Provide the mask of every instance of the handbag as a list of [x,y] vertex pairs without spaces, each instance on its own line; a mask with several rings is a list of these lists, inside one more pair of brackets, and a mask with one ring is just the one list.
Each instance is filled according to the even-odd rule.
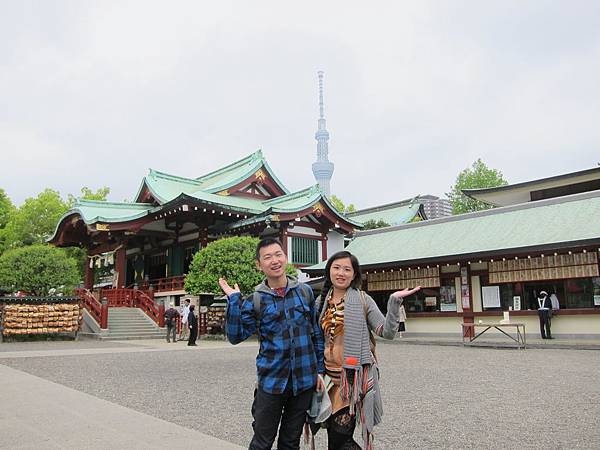
[[322,393],[315,390],[312,394],[310,407],[307,412],[310,422],[317,424],[323,423],[331,416],[332,410],[332,404],[328,392],[333,385],[333,382],[329,376],[325,375],[324,378],[325,389]]

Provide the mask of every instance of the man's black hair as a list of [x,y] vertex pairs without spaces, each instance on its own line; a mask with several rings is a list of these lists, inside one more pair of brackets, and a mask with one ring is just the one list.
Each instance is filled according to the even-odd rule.
[[344,251],[340,251],[331,256],[328,260],[325,267],[325,279],[324,283],[323,290],[325,296],[329,290],[332,286],[330,271],[332,265],[336,260],[344,258],[349,258],[351,262],[354,273],[354,277],[349,287],[356,289],[360,289],[362,282],[362,275],[359,262],[356,256],[345,250]]
[[256,260],[259,261],[260,259],[260,249],[274,244],[278,244],[283,251],[283,246],[279,239],[272,237],[268,237],[260,240],[258,244],[257,244],[255,256]]
[[185,302],[190,303],[190,299],[185,299]]

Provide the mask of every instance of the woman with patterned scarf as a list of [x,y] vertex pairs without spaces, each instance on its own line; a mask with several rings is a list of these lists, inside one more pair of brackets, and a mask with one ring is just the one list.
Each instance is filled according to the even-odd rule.
[[362,427],[362,436],[366,450],[373,449],[373,428],[380,422],[383,411],[379,385],[379,378],[373,333],[386,339],[393,339],[398,328],[399,309],[404,297],[411,295],[420,289],[420,285],[413,289],[405,289],[392,293],[388,301],[387,317],[383,316],[373,299],[360,290],[361,278],[359,263],[356,257],[347,251],[342,251],[333,255],[326,264],[323,294],[316,301],[317,311],[320,311],[320,323],[324,332],[325,344],[324,358],[326,374],[334,381],[329,391],[329,395],[332,405],[332,413],[326,424],[329,450],[353,450],[362,448],[352,439],[357,421]]

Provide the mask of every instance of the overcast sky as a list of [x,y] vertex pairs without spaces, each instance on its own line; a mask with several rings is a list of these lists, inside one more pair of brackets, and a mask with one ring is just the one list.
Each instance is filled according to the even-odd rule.
[[600,160],[600,1],[414,1],[410,2],[288,1],[44,1],[0,1],[0,185],[16,204],[50,186],[64,195],[78,192],[82,186],[111,188],[110,200],[132,199],[149,168],[194,178],[262,148],[272,168],[291,191],[315,184],[310,165],[315,161],[318,106],[317,70],[325,70],[325,111],[330,138],[329,157],[335,165],[331,192],[361,208],[424,194],[444,195],[459,172],[480,157],[489,166],[501,170],[510,183],[594,167]]

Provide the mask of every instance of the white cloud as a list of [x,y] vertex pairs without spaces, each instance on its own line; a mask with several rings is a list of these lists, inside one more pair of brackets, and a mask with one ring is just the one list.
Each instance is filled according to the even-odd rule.
[[366,206],[426,193],[442,194],[448,190],[458,172],[480,157],[513,182],[590,167],[598,162],[600,93],[597,81],[600,70],[599,8],[595,3],[513,2],[300,2],[184,2],[99,2],[5,3],[0,9],[0,103],[9,107],[0,109],[0,153],[6,174],[1,185],[17,203],[49,186],[65,192],[77,192],[81,186],[111,186],[113,200],[131,199],[148,167],[188,176],[198,176],[262,147],[274,170],[292,190],[314,183],[310,165],[316,159],[317,69],[325,70],[326,115],[331,136],[330,157],[336,166],[332,191],[347,201]]

